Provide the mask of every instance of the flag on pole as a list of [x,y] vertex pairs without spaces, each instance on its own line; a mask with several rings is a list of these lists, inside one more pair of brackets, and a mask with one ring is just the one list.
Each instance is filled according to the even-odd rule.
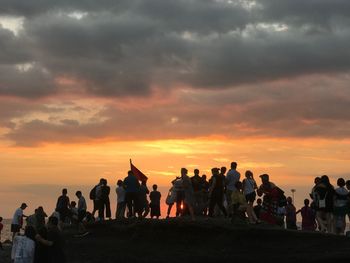
[[130,162],[131,170],[136,177],[139,181],[147,181],[148,179],[148,177],[141,172],[138,168],[133,165],[131,160],[130,158]]

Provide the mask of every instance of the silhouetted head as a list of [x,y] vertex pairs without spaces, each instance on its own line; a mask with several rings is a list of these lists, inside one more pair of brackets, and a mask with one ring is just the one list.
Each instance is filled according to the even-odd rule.
[[337,185],[340,187],[344,187],[346,184],[345,185],[345,180],[343,178],[339,178],[337,181]]
[[304,201],[304,205],[307,206],[309,206],[310,202],[309,199],[305,199]]
[[76,194],[76,195],[79,199],[82,195],[82,192],[81,191],[77,191]]
[[195,176],[199,176],[199,169],[194,169],[194,174]]
[[102,185],[104,181],[104,178],[100,178],[99,184],[101,184]]
[[27,204],[26,203],[22,203],[20,207],[23,211],[25,209],[27,208]]
[[245,173],[245,177],[248,178],[253,178],[253,173],[249,170],[248,169]]
[[118,180],[117,183],[117,185],[121,187],[123,185],[123,181],[122,180]]
[[62,190],[62,195],[65,195],[63,196],[67,195],[67,189],[65,188],[63,189]]
[[44,211],[43,207],[41,206],[40,206],[37,208],[38,212],[43,213]]
[[323,175],[322,177],[321,175],[321,182],[328,185],[329,183],[330,185],[330,181],[328,176],[327,175]]
[[257,204],[260,205],[262,204],[262,199],[260,198],[257,199]]
[[34,227],[32,226],[26,226],[25,229],[24,235],[29,238],[35,241],[36,231]]
[[293,201],[292,197],[288,196],[290,197],[287,197],[287,202],[288,204],[292,204],[293,202]]
[[220,169],[220,173],[224,175],[226,173],[227,169],[226,167],[221,167]]
[[260,175],[261,180],[263,184],[270,182],[269,181],[269,175],[267,174],[264,174]]
[[181,168],[181,174],[182,176],[187,175],[188,171],[186,168]]
[[236,169],[237,167],[237,163],[235,162],[231,162],[231,169]]
[[104,179],[103,181],[103,185],[107,185],[108,183],[107,179]]
[[71,202],[71,207],[74,207],[72,208],[76,207],[76,202],[74,201]]
[[314,184],[316,185],[320,183],[321,182],[321,178],[320,177],[316,177],[314,180]]
[[154,191],[156,191],[158,187],[155,183],[152,187]]
[[130,170],[128,172],[128,176],[134,176],[133,172]]
[[202,178],[205,182],[207,178],[206,174],[203,174],[201,178]]
[[212,175],[218,175],[219,173],[219,169],[217,168],[213,168],[211,169]]

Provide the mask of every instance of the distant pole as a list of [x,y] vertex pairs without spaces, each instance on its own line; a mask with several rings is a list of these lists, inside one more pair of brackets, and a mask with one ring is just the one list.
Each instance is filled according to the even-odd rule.
[[292,195],[293,205],[294,203],[294,197],[296,190],[297,189],[291,189]]

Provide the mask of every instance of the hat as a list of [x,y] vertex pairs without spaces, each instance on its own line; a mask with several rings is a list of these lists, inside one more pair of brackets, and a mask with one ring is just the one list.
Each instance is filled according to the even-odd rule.
[[263,174],[259,176],[261,179],[269,179],[269,175],[267,174]]

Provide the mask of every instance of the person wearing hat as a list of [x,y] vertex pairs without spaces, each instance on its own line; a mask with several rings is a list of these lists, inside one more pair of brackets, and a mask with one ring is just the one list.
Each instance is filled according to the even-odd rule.
[[269,181],[269,174],[263,174],[259,176],[263,182],[257,190],[258,196],[263,196],[263,202],[262,209],[260,213],[260,219],[268,223],[273,224],[279,225],[283,224],[282,219],[279,215],[278,211],[280,207],[284,206],[281,201],[284,196],[284,192],[278,187],[273,183]]
[[12,240],[14,240],[15,235],[20,232],[21,227],[22,229],[23,223],[23,217],[28,217],[22,213],[26,209],[27,205],[26,203],[22,203],[20,207],[17,209],[16,210],[13,217],[11,225],[11,232],[13,233],[12,238]]

